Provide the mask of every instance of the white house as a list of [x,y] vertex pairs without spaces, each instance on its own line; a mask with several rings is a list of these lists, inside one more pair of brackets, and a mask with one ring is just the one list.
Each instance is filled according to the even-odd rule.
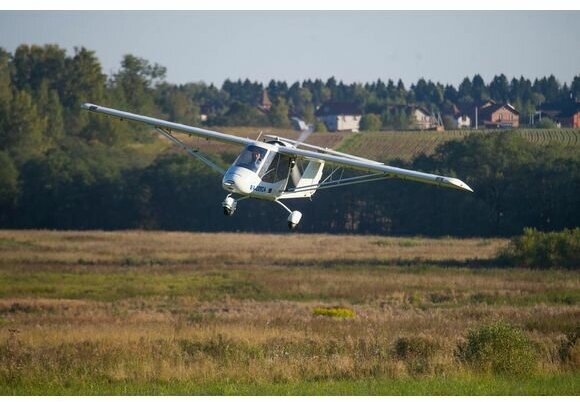
[[362,113],[360,109],[353,103],[341,102],[327,102],[320,106],[316,111],[315,115],[319,121],[322,121],[326,126],[329,131],[345,131],[358,132]]
[[430,129],[435,127],[434,120],[431,114],[425,108],[416,106],[412,106],[407,108],[414,121],[414,127],[423,130]]
[[470,128],[471,126],[471,118],[466,114],[460,113],[456,115],[455,116],[457,127],[458,129],[465,128]]

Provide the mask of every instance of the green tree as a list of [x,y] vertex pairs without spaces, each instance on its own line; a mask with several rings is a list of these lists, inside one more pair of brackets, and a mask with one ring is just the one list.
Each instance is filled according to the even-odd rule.
[[391,128],[394,126],[393,115],[392,110],[388,107],[387,106],[381,115],[382,128]]
[[26,91],[18,91],[15,95],[11,103],[9,120],[5,131],[0,133],[0,147],[5,150],[9,151],[13,158],[17,163],[21,163],[33,156],[40,154],[45,149],[45,145],[42,140],[46,125],[46,118],[41,116],[33,102],[31,97]]
[[401,110],[395,111],[393,118],[393,125],[395,129],[402,130],[408,129],[410,126],[410,117],[407,113],[403,108],[399,109]]
[[398,104],[403,104],[407,102],[407,92],[404,84],[402,80],[400,78],[397,83],[396,88],[393,93],[392,102]]
[[490,97],[497,102],[509,102],[509,85],[506,75],[502,74],[494,77],[489,85],[489,89]]
[[230,106],[228,110],[221,119],[215,122],[220,125],[237,126],[266,126],[269,122],[267,118],[263,113],[259,112],[257,108],[241,102],[233,102]]
[[444,89],[443,97],[443,99],[452,103],[457,103],[458,99],[458,91],[451,85],[446,85]]
[[483,79],[478,73],[473,77],[472,84],[472,91],[471,95],[474,100],[478,102],[481,102],[489,99],[489,96],[487,88]]
[[571,85],[570,92],[571,90],[571,96],[572,98],[578,100],[576,101],[580,101],[580,75],[576,75],[578,76],[575,76]]
[[313,105],[311,104],[305,106],[302,117],[305,122],[309,123],[313,123],[315,120],[315,110]]
[[291,104],[294,115],[301,116],[306,122],[312,122],[314,117],[313,96],[312,92],[306,87],[299,87],[299,83],[294,83],[291,87],[289,91],[290,104]]
[[363,131],[379,131],[381,128],[382,123],[379,115],[372,113],[367,113],[369,114],[364,114],[361,119],[360,125],[360,129]]
[[172,89],[167,97],[166,106],[171,121],[177,122],[190,125],[198,125],[200,122],[200,108],[182,89]]
[[245,103],[252,106],[257,105],[261,98],[263,90],[263,85],[257,82],[252,82],[248,79],[244,80],[245,81],[239,80],[234,82],[228,79],[225,80],[221,89],[227,93],[232,101],[237,102]]
[[544,77],[541,79],[535,81],[533,87],[534,91],[542,94],[545,98],[547,102],[553,102],[557,101],[560,95],[560,84],[554,76],[553,74],[548,77]]
[[[91,115],[87,123],[79,134],[79,136],[91,144],[96,142],[110,146],[118,145],[123,143],[127,143],[131,140],[138,140],[138,142],[142,142],[136,132],[131,130],[127,124],[117,119],[102,118],[103,116]],[[138,125],[137,129],[142,129]]]
[[18,180],[18,171],[8,153],[0,150],[0,224],[4,224],[8,222],[16,205],[16,201],[19,193]]
[[283,97],[287,97],[288,90],[288,86],[286,82],[284,81],[279,81],[271,80],[268,85],[267,88],[268,93],[272,98]]
[[123,99],[126,107],[138,113],[149,114],[153,113],[155,109],[153,94],[153,86],[165,78],[166,68],[156,64],[151,64],[146,60],[127,53],[122,60],[122,68],[113,78],[115,87],[119,90],[119,94]]
[[12,98],[12,84],[11,77],[10,54],[0,47],[0,113],[5,109],[9,107],[10,102]]
[[[491,231],[495,234],[502,234],[509,233],[512,229],[507,227],[506,219],[510,220],[518,211],[516,188],[530,175],[526,173],[527,167],[534,164],[537,150],[533,145],[513,132],[492,135],[472,134],[459,143],[455,141],[444,144],[438,148],[434,157],[438,161],[438,168],[447,167],[453,167],[475,190],[474,196],[481,200],[486,206]],[[435,170],[433,166],[429,170]]]
[[102,67],[94,52],[82,47],[74,49],[75,55],[71,58],[67,58],[65,66],[66,75],[67,79],[63,82],[63,90],[61,95],[62,103],[66,108],[78,110],[81,103],[87,102],[94,103],[99,103],[103,100],[105,91],[106,77],[102,72]]
[[269,118],[271,123],[274,127],[286,128],[290,126],[290,123],[288,118],[289,110],[288,106],[284,98],[277,98],[274,102],[271,109],[269,114]]
[[48,90],[48,81],[43,81],[40,87],[37,97],[37,106],[40,114],[46,118],[45,130],[43,134],[44,138],[44,142],[47,148],[55,145],[60,140],[65,136],[64,127],[63,110],[57,90]]
[[[212,225],[213,215],[222,214],[216,206],[216,200],[222,198],[222,189],[216,181],[216,177],[207,167],[188,156],[180,153],[165,155],[159,158],[145,170],[142,180],[142,186],[148,189],[149,197],[148,204],[149,223],[152,227],[176,230],[180,230],[205,227],[206,229]],[[199,197],[200,191],[204,192],[204,197]],[[191,213],[192,208],[196,209],[197,213]]]
[[36,94],[44,80],[48,81],[50,89],[60,89],[64,80],[69,78],[65,76],[65,59],[66,51],[60,48],[56,45],[47,45],[43,46],[33,45],[21,45],[16,50],[13,57],[12,63],[14,67],[13,72],[13,84],[16,90],[25,90],[32,94]]
[[473,86],[469,78],[466,76],[459,86],[457,96],[459,103],[464,104],[471,104],[474,102],[473,93]]
[[[10,54],[6,52],[0,47],[0,138],[2,137],[8,128],[8,122],[10,109],[10,105],[12,101],[12,89],[11,78]],[[0,148],[4,146],[0,143]]]

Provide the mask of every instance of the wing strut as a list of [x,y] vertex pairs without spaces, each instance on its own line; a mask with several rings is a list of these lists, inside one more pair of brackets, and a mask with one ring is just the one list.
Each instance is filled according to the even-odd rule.
[[380,172],[375,174],[362,175],[358,176],[349,178],[326,181],[316,184],[311,185],[292,188],[288,189],[287,192],[297,192],[315,190],[319,190],[338,187],[368,182],[393,178],[389,175],[381,174]]
[[154,128],[162,135],[178,146],[185,150],[189,155],[199,160],[204,163],[215,171],[223,175],[225,173],[225,169],[221,168],[202,153],[199,150],[191,148],[171,134],[171,131],[167,129],[159,127]]

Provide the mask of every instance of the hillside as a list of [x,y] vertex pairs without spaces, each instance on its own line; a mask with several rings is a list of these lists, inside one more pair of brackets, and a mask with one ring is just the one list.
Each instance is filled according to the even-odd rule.
[[[367,132],[352,134],[343,134],[343,140],[336,148],[341,151],[382,161],[400,159],[408,161],[422,153],[429,155],[435,151],[436,147],[448,141],[461,139],[475,131],[471,130],[456,130],[447,132],[424,131],[397,131]],[[580,147],[580,129],[522,129],[517,131],[524,139],[539,145],[561,144],[571,147]],[[499,132],[498,130],[478,130],[491,135]]]

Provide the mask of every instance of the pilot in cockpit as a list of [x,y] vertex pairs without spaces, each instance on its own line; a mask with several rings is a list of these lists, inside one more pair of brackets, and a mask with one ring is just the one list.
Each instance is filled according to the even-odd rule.
[[259,166],[261,162],[261,158],[262,156],[259,150],[257,149],[253,149],[252,154],[252,167],[256,170]]

